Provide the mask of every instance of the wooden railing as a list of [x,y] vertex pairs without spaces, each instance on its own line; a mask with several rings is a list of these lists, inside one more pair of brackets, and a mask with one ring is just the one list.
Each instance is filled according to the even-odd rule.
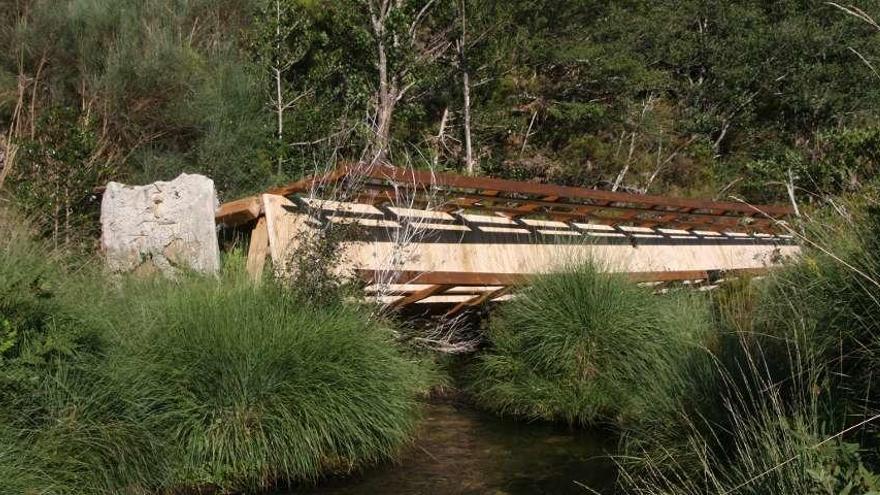
[[[530,217],[564,221],[577,221],[606,225],[736,232],[781,233],[780,224],[793,212],[790,207],[782,205],[759,205],[651,195],[644,195],[481,177],[472,177],[419,170],[410,170],[384,165],[343,164],[330,172],[306,178],[281,187],[270,189],[267,193],[285,196],[304,193],[315,193],[320,197],[331,196],[330,190],[347,189],[348,201],[381,205],[386,203],[399,204],[402,194],[410,205],[447,211],[463,210],[492,212],[512,218]],[[250,197],[223,204],[217,213],[217,221],[227,226],[246,224],[260,216],[260,202],[258,197]]]

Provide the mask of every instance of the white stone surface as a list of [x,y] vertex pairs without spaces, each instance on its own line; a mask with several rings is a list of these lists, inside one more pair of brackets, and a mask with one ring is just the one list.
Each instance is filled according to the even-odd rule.
[[161,181],[142,186],[131,186],[113,182],[107,184],[101,205],[102,245],[108,266],[114,272],[150,273],[158,271],[172,276],[181,270],[193,270],[204,273],[216,273],[219,269],[219,248],[214,217],[218,204],[213,181],[202,175],[182,174],[170,182]]

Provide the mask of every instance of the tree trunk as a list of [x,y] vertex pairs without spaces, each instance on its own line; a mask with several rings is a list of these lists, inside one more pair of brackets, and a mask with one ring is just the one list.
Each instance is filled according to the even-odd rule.
[[282,90],[282,76],[280,56],[281,20],[281,7],[280,0],[276,0],[276,45],[275,49],[276,67],[273,69],[275,74],[276,92],[277,136],[277,175],[281,175],[283,171],[283,160],[282,156],[283,140],[283,124],[284,102]]
[[276,108],[277,126],[276,135],[278,148],[276,152],[277,154],[277,173],[279,176],[283,173],[282,166],[283,160],[282,156],[283,134],[283,125],[284,103],[282,96],[282,89],[281,72],[279,68],[275,68],[276,96]]
[[617,191],[620,186],[630,167],[634,150],[635,140],[636,134],[634,130],[631,135],[631,141],[628,155],[627,160],[624,166],[618,175],[612,186],[611,191]]
[[447,122],[449,113],[449,109],[447,106],[444,110],[440,121],[438,133],[436,137],[435,148],[434,156],[432,162],[434,167],[438,166],[439,161],[439,157],[442,149]]
[[391,121],[397,98],[396,84],[390,80],[388,72],[388,64],[385,43],[379,30],[377,37],[379,88],[376,100],[376,112],[374,125],[375,133],[372,145],[372,163],[387,161],[388,148],[390,140]]
[[473,156],[471,133],[470,96],[470,76],[466,53],[466,38],[467,32],[466,5],[464,0],[461,1],[461,32],[459,48],[460,65],[462,70],[463,100],[465,151],[465,158],[466,168],[468,175],[474,175],[475,171],[475,166]]
[[464,106],[464,131],[465,145],[466,165],[467,173],[472,176],[475,172],[475,165],[473,157],[471,133],[470,94],[469,73],[466,68],[463,72],[463,84]]

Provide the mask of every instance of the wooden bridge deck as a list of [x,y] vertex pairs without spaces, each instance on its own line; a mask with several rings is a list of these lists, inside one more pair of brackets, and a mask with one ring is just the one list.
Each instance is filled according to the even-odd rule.
[[[548,271],[568,260],[597,258],[613,271],[626,272],[633,281],[657,284],[679,282],[710,284],[722,278],[763,273],[782,257],[794,255],[798,248],[783,234],[789,207],[652,196],[410,170],[381,165],[372,167],[345,163],[337,169],[271,190],[266,194],[223,204],[217,213],[217,222],[227,227],[252,228],[248,269],[260,273],[269,254],[280,272],[304,233],[326,223],[358,223],[366,233],[366,238],[346,244],[344,273],[362,279],[369,292],[396,308],[423,302],[447,303],[451,314],[508,296],[512,288],[527,282],[529,275]],[[428,233],[400,243],[413,226]]]

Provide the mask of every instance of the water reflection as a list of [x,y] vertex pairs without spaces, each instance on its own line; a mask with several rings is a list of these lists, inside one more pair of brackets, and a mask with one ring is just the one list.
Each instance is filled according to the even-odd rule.
[[286,493],[301,494],[361,495],[386,494],[392,495],[438,494],[591,494],[585,486],[602,493],[611,493],[614,474],[613,463],[606,457],[614,443],[600,433],[574,430],[559,426],[508,421],[464,407],[444,403],[428,405],[423,425],[415,445],[409,448],[397,463],[378,466],[351,477],[326,480],[317,485]]

